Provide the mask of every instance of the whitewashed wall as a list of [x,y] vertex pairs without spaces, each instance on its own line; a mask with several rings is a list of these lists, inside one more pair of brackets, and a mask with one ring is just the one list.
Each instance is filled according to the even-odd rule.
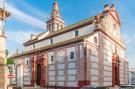
[[[124,84],[124,64],[121,60],[120,65],[120,84]],[[121,58],[120,57],[120,59],[121,59]]]
[[[68,61],[75,61],[76,59],[76,52],[75,47],[69,47],[71,48],[67,48],[67,53]],[[70,52],[74,52],[75,56],[74,54],[74,59],[70,59]]]
[[58,51],[57,54],[57,60],[59,63],[64,62],[64,60],[66,56],[66,55],[65,51]]
[[94,24],[93,24],[86,26],[78,29],[79,33],[79,36],[81,36],[92,33],[92,32],[94,29]]
[[[69,40],[75,37],[75,30],[78,30],[79,34],[79,36],[81,36],[89,34],[94,30],[94,24],[90,24],[92,25],[88,25],[78,29],[76,29],[72,31],[64,33],[54,37],[52,37],[53,43],[53,44],[68,40]],[[35,43],[35,47],[36,49],[39,48],[44,47],[52,44],[50,42],[50,37],[49,39],[44,40],[37,43]],[[30,46],[26,46],[24,51],[28,51],[33,50],[33,45],[28,45]]]
[[17,67],[17,86],[22,86],[23,84],[23,65],[21,65]]
[[[26,56],[28,57],[22,57],[15,59],[15,67],[16,67],[21,64],[22,66],[23,64],[23,75],[22,73],[23,81],[24,85],[31,85],[31,75],[32,77],[31,72],[32,72],[31,69],[31,56]],[[20,76],[21,72],[20,66],[19,66],[16,71],[17,71],[17,74],[18,74],[17,77],[17,82],[19,85],[20,81],[19,81],[21,78],[21,74]],[[15,73],[16,73],[15,71],[14,74]],[[14,82],[15,82],[15,81],[14,80]],[[15,74],[15,75],[16,75],[16,74]]]
[[[56,55],[55,56],[54,51],[50,52],[48,54],[48,60],[49,64],[55,63],[56,59],[55,57]],[[54,61],[52,63],[51,60],[51,56],[54,56]]]
[[[99,39],[98,41],[99,35],[100,34],[96,33],[92,35],[89,35],[91,36],[86,39],[86,40],[93,44],[98,46],[99,44]],[[95,36],[97,38],[97,42],[96,44],[94,40]]]
[[104,61],[103,59],[104,67],[104,74],[103,72],[104,76],[104,85],[107,86],[105,85],[110,86],[112,85],[112,53],[113,55],[112,50],[112,46],[111,48],[112,44],[108,41],[109,40],[103,39],[104,51],[104,56],[103,54]]
[[68,40],[74,38],[74,31],[71,31],[66,33],[53,37],[54,43],[54,44],[57,43]]
[[50,40],[48,39],[46,40],[44,40],[37,43],[35,43],[35,49],[47,46],[50,44]]
[[98,67],[99,69],[98,62],[99,64],[98,55],[98,51],[96,49],[92,49],[91,47],[91,53],[90,58],[91,62],[90,67],[90,77],[91,85],[94,86],[98,86],[99,84],[98,80],[99,76],[98,78],[99,75],[99,72]]
[[31,85],[31,81],[32,77],[31,74],[32,76],[31,72],[32,74],[31,67],[29,66],[25,66],[23,72],[23,81],[24,85]]
[[[68,64],[67,75],[68,80],[67,85],[69,87],[76,87],[77,86],[76,77],[77,71],[76,67],[76,63],[74,62],[78,61],[76,59],[76,51],[75,47],[69,47],[71,48],[67,48],[67,52],[68,62],[67,66]],[[74,52],[74,59],[70,59],[70,52]]]
[[25,46],[24,49],[25,53],[27,51],[33,50],[33,45],[27,45],[29,46]]
[[[50,63],[48,67],[48,70],[49,74],[48,72],[49,76],[48,74],[49,83],[50,85],[57,84],[59,86],[64,86],[65,84],[65,82],[67,82],[66,84],[68,85],[65,85],[69,87],[73,87],[77,86],[76,77],[77,72],[76,67],[76,50],[74,45],[73,47],[69,47],[65,49],[66,48],[60,50],[56,50],[54,51],[48,52],[48,57],[50,62],[51,58],[50,60],[51,55],[54,55],[55,57],[55,63],[52,63],[48,62]],[[71,52],[74,52],[74,59],[70,59]],[[66,60],[64,59],[67,58]],[[66,71],[66,76],[65,74]],[[66,61],[68,62],[65,62]]]

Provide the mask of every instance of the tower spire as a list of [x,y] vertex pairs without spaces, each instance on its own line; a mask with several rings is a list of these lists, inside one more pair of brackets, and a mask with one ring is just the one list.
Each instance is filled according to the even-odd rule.
[[49,32],[53,32],[61,29],[64,27],[64,22],[61,17],[60,11],[59,10],[59,6],[57,0],[54,0],[52,13],[51,14],[50,18],[47,22],[47,30],[48,28]]

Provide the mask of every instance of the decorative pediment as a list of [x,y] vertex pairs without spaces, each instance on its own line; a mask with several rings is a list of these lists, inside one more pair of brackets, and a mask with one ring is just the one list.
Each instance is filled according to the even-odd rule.
[[114,4],[110,5],[109,6],[108,4],[104,6],[104,12],[102,13],[106,14],[106,13],[112,16],[113,19],[120,25],[121,24],[120,21],[118,14],[115,8]]
[[115,11],[110,11],[110,14],[115,21],[120,25],[121,24],[117,11],[116,13],[116,9]]

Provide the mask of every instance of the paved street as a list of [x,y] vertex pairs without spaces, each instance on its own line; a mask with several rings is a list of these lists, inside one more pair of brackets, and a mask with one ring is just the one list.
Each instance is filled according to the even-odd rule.
[[[23,89],[48,89],[46,88],[39,88],[41,87],[37,88],[30,87],[26,87]],[[112,87],[109,89],[120,89],[117,87]],[[47,88],[50,89],[55,89],[53,88]],[[59,89],[58,87],[57,89]]]
[[[39,88],[41,87],[37,88],[30,87],[26,87],[23,89],[48,89],[46,88]],[[53,88],[47,88],[50,89],[55,89]],[[58,87],[57,89],[59,89]]]

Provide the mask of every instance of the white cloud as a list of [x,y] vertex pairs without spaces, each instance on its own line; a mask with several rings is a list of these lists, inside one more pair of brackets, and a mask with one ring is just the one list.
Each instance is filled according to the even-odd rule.
[[2,5],[2,0],[0,0],[0,8],[4,7]]
[[30,35],[33,33],[36,33],[32,31],[25,32],[27,31],[18,30],[20,31],[9,31],[6,33],[8,41],[17,42],[18,44],[22,44],[28,40],[30,39]]
[[48,14],[43,12],[43,11],[40,10],[42,9],[38,9],[27,2],[28,1],[22,0],[18,0],[18,3],[22,5],[24,7],[29,8],[31,9],[27,9],[28,11],[36,16],[40,19],[42,20],[45,19],[43,20],[47,19],[48,15]]
[[6,3],[6,5],[7,9],[11,12],[11,16],[12,16],[16,19],[27,24],[34,26],[38,28],[45,29],[45,23],[44,22],[37,19],[32,16],[29,15],[21,11]]
[[132,34],[127,32],[123,32],[122,35],[126,45],[128,46],[132,46],[135,45],[135,40],[134,42],[135,38],[135,34]]

